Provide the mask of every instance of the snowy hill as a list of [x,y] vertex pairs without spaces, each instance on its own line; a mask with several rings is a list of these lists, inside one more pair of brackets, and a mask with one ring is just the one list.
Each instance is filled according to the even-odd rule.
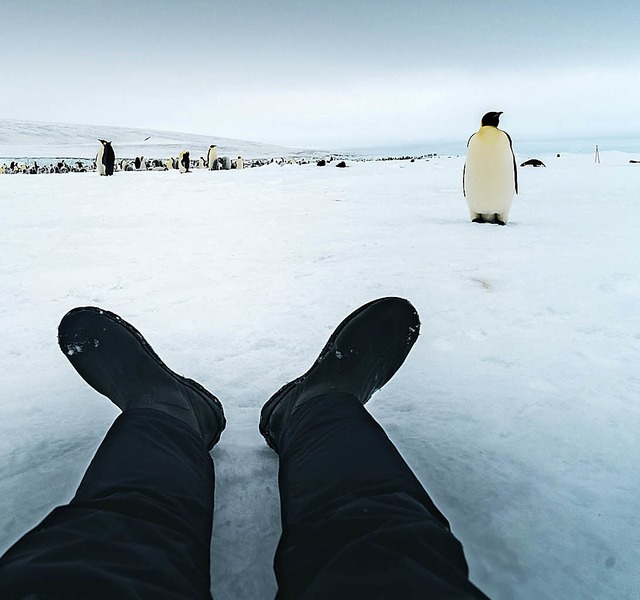
[[246,158],[268,158],[275,157],[324,155],[324,151],[303,150],[206,135],[200,135],[153,130],[100,126],[23,121],[0,119],[0,159],[37,158],[94,158],[100,146],[98,140],[105,139],[112,141],[117,158],[132,158],[138,156],[163,159],[171,156],[176,157],[182,150],[189,150],[193,159],[205,155],[211,144],[217,144],[219,156],[228,155],[235,158],[238,154]]

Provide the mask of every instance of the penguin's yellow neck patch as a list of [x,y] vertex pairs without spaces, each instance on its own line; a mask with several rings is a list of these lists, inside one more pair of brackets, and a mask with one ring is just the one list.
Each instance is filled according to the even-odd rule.
[[480,138],[486,141],[494,140],[499,138],[504,134],[501,130],[496,127],[492,126],[482,126],[477,134]]

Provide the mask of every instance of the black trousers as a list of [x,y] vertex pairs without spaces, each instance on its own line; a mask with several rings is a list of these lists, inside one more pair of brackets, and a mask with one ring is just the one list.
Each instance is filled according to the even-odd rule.
[[[279,477],[283,534],[274,559],[280,599],[485,598],[468,580],[466,562],[459,542],[450,534],[448,524],[378,424],[355,398],[341,393],[314,398],[293,414],[281,444]],[[0,598],[77,599],[210,599],[210,543],[213,508],[214,472],[211,458],[196,434],[186,424],[158,411],[138,408],[118,416],[91,463],[71,503],[55,509],[44,521],[18,541],[0,560]]]

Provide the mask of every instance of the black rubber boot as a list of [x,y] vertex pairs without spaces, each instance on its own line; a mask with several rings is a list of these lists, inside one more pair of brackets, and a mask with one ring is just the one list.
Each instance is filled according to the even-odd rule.
[[359,308],[340,323],[311,368],[303,375],[285,385],[268,400],[262,408],[259,429],[270,447],[279,452],[280,439],[290,416],[296,409],[307,401],[329,392],[340,392],[354,395],[363,405],[369,400],[373,393],[386,384],[401,366],[419,335],[420,324],[418,314],[410,302],[404,299],[389,297],[375,300]]
[[201,437],[207,449],[211,449],[218,441],[226,425],[223,408],[219,400],[198,383],[175,373],[166,366],[139,332],[131,325],[114,313],[95,307],[80,307],[72,310],[64,316],[59,326],[58,339],[60,348],[82,378],[97,391],[106,396],[123,411],[141,408],[158,410],[182,421],[194,429]]

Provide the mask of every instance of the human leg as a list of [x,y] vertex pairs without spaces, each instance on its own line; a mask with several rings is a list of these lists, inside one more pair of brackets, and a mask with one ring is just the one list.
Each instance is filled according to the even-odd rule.
[[281,506],[283,534],[274,560],[280,598],[464,598],[484,598],[468,579],[468,571],[461,545],[450,532],[448,523],[386,435],[362,405],[393,376],[408,354],[418,334],[419,322],[411,304],[397,299],[383,299],[362,307],[342,322],[309,372],[281,389],[264,405],[260,428],[270,445],[279,453]]
[[97,451],[71,503],[54,510],[44,521],[16,543],[0,560],[0,598],[21,598],[32,592],[40,598],[209,598],[209,551],[213,506],[214,470],[208,450],[218,440],[226,421],[219,401],[198,384],[173,373],[162,363],[139,333],[116,315],[95,309],[80,309],[67,314],[60,327],[60,346],[83,378],[123,409]]
[[485,597],[468,581],[468,570],[461,545],[451,533],[448,523],[382,429],[354,396],[334,393],[313,399],[292,415],[281,444],[279,477],[283,534],[276,554],[275,567],[281,598],[474,598]]
[[119,415],[101,444],[70,503],[55,509],[35,528],[18,541],[0,560],[0,598],[20,598],[34,592],[40,598],[209,598],[209,559],[213,504],[214,474],[211,457],[197,435],[177,419],[150,409],[135,409]]

